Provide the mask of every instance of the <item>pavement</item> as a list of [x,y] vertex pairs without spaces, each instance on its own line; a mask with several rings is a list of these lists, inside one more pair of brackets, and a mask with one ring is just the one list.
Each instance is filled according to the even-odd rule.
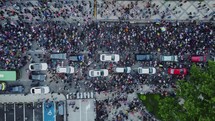
[[[96,116],[95,107],[95,100],[93,99],[79,99],[77,100],[67,100],[67,111],[68,115],[67,120],[70,121],[95,121]],[[79,109],[75,109],[76,106]],[[74,106],[71,105],[74,104]]]
[[[97,20],[119,20],[119,18],[124,18],[135,21],[154,21],[163,19],[164,20],[174,20],[172,21],[178,20],[176,21],[183,20],[191,20],[189,16],[191,16],[188,14],[192,13],[192,20],[210,20],[211,16],[210,18],[209,16],[215,15],[215,1],[213,0],[205,0],[201,2],[197,1],[188,1],[182,0],[182,2],[176,1],[155,0],[134,1],[108,0],[97,0]],[[127,11],[129,11],[130,15],[126,15],[126,10],[122,10],[126,8],[131,8]],[[166,13],[164,18],[161,17],[165,14],[163,13]],[[115,14],[112,14],[114,10]],[[156,14],[152,13],[156,11]],[[148,11],[150,9],[151,13]]]
[[11,103],[26,102],[42,102],[48,99],[51,101],[62,101],[66,100],[65,96],[62,94],[59,95],[58,93],[49,94],[51,93],[47,94],[26,94],[28,95],[22,94],[1,94],[0,97],[0,102],[3,103]]
[[[50,89],[53,94],[38,95],[28,94],[31,87],[32,82],[29,78],[30,73],[28,69],[29,64],[35,62],[46,62],[45,58],[43,58],[45,56],[49,56],[48,50],[46,51],[42,48],[35,42],[33,42],[31,50],[30,50],[22,55],[29,55],[30,60],[28,64],[21,69],[21,78],[17,81],[12,83],[8,83],[8,85],[16,85],[21,84],[25,86],[24,94],[6,94],[0,95],[0,103],[8,103],[27,102],[27,103],[44,101],[48,99],[51,101],[65,101],[66,99],[64,95],[71,92],[77,92],[81,93],[86,92],[93,92],[94,89],[90,88],[89,89],[89,85],[85,84],[86,80],[75,80],[74,77],[81,77],[85,74],[88,74],[89,69],[99,68],[103,65],[102,62],[96,62],[98,57],[100,53],[112,53],[107,51],[100,51],[95,54],[95,59],[89,59],[87,62],[91,61],[92,63],[87,70],[85,69],[77,69],[80,67],[75,67],[77,74],[73,74],[69,75],[67,80],[72,83],[65,83],[65,79],[58,78],[57,73],[43,72],[47,74],[47,81],[43,82],[40,82],[40,85],[48,85]],[[152,0],[151,5],[158,5],[157,11],[159,11],[159,14],[151,16],[139,16],[138,10],[142,9],[143,11],[147,11],[148,8],[146,6],[148,5],[147,1],[138,1],[136,6],[134,9],[130,9],[130,12],[138,13],[138,15],[133,17],[128,16],[129,20],[136,21],[151,21],[160,20],[163,13],[165,12],[167,15],[163,20],[188,20],[190,12],[196,16],[192,19],[201,20],[208,20],[210,19],[204,16],[211,16],[208,14],[213,14],[215,1],[211,0],[206,0],[200,4],[202,6],[206,5],[202,9],[198,9],[198,2],[191,1],[184,3],[181,7],[179,2],[175,1],[164,2],[164,0]],[[96,92],[92,99],[83,99],[67,100],[67,107],[68,121],[94,121],[96,116],[95,107],[94,100],[104,100],[110,98],[114,98],[114,94],[116,97],[116,92],[102,92],[100,93]],[[105,0],[97,0],[98,5],[97,9],[97,13],[96,20],[119,20],[119,17],[125,16],[120,14],[112,15],[111,10],[106,10],[101,5]],[[132,100],[137,97],[136,93],[152,93],[154,88],[153,86],[147,85],[140,85],[136,84],[139,86],[135,87],[135,92],[127,95],[128,97],[128,102],[133,101]],[[110,114],[107,120],[111,120],[118,112],[128,110],[128,106],[123,104],[126,104],[127,102],[121,102],[121,107],[117,109],[112,107],[108,107]],[[116,6],[109,5],[108,9],[114,10],[125,7],[131,4],[131,1],[116,1],[115,4]],[[86,17],[70,13],[72,14],[69,18],[63,19],[62,17],[53,19],[55,21],[61,21],[70,22],[74,20],[80,20],[84,18],[87,19]],[[128,120],[139,121],[139,117],[141,116],[141,112],[134,112],[129,115]],[[87,13],[89,18],[93,18],[93,14],[92,10],[89,6],[83,9]],[[144,66],[144,63],[138,62],[134,65],[130,65],[135,69],[140,66]],[[51,11],[61,11],[61,9],[51,6]],[[64,65],[68,64],[72,66],[76,65],[75,63],[71,63],[65,62]],[[75,106],[72,108],[69,102],[75,102]],[[87,54],[90,51],[83,51],[79,53]],[[65,4],[64,9],[69,8],[69,4]],[[11,18],[17,21],[17,15]],[[104,12],[105,17],[101,17],[101,12]],[[110,76],[107,78],[102,78],[101,80],[109,79],[112,77]],[[57,78],[53,79],[53,75],[57,75]],[[88,82],[95,80],[92,78],[86,81],[90,81]],[[64,88],[64,86],[71,84],[71,86]],[[113,66],[120,66],[120,63],[118,63]],[[28,15],[32,21],[35,19]],[[126,54],[133,53],[125,51]],[[116,73],[111,73],[111,75],[117,75]],[[33,1],[33,4],[37,4],[37,2]],[[39,108],[37,115],[41,111]],[[37,121],[42,121],[39,117]],[[31,10],[33,7],[27,7]],[[105,64],[107,68],[109,64]],[[154,83],[158,83],[156,79]],[[13,114],[9,114],[8,118]],[[169,91],[173,90],[170,87]],[[76,84],[78,83],[78,89],[76,85]],[[107,1],[111,3],[111,0]],[[53,5],[54,3],[48,3]],[[39,55],[43,56],[43,57],[39,57]],[[146,77],[150,79],[150,76]],[[176,9],[173,11],[169,10]],[[206,12],[207,8],[209,10]],[[10,104],[8,107],[10,108]],[[166,72],[166,70],[163,71]],[[159,72],[156,73],[159,74]],[[77,107],[77,109],[74,108]],[[31,119],[28,120],[31,121]]]

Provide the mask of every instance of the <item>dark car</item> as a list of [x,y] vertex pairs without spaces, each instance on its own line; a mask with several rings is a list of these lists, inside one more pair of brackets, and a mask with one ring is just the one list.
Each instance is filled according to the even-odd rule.
[[84,61],[84,55],[73,55],[69,57],[69,60],[74,61]]
[[153,57],[151,54],[135,54],[135,59],[138,61],[152,61]]
[[29,78],[34,81],[45,81],[47,77],[47,75],[39,72],[35,72],[31,74]]
[[15,93],[20,93],[24,92],[24,86],[22,85],[15,85],[17,86],[13,86],[9,87],[9,91]]

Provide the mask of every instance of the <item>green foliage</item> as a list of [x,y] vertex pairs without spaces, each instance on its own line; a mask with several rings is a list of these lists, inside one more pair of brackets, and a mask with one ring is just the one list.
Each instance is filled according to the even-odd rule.
[[155,115],[155,117],[160,118],[158,114],[157,115],[159,108],[158,110],[159,106],[158,107],[159,103],[160,98],[161,98],[159,94],[138,94],[139,99],[142,101],[147,110],[151,113]]
[[[215,62],[209,61],[208,63],[208,67],[204,69],[202,69],[195,65],[193,65],[190,71],[191,74],[189,80],[179,80],[177,83],[177,87],[178,87],[176,91],[177,95],[175,98],[171,97],[169,97],[165,98],[160,101],[159,114],[161,115],[161,119],[165,121],[174,120],[187,121],[185,120],[194,121],[214,121],[215,119],[215,89]],[[177,103],[179,99],[183,99],[184,103],[180,105],[175,103],[176,101]]]
[[[177,81],[176,97],[169,97],[161,98],[158,94],[158,98],[156,93],[156,95],[150,94],[152,95],[146,95],[145,94],[146,98],[143,102],[143,103],[150,112],[153,112],[158,119],[165,121],[215,121],[215,62],[211,61],[209,61],[207,65],[208,65],[206,69],[202,69],[195,65],[192,66],[190,72],[189,80],[181,80]],[[157,107],[154,106],[159,106]]]

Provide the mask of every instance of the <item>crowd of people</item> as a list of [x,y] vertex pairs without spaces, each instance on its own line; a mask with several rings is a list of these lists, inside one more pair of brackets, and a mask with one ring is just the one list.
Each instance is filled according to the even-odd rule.
[[[160,93],[167,93],[165,92],[156,88],[162,88],[174,87],[173,78],[185,78],[183,77],[172,77],[164,73],[168,67],[183,67],[190,68],[191,64],[188,58],[191,55],[207,55],[209,59],[215,52],[215,45],[214,36],[215,38],[214,25],[212,22],[203,23],[194,21],[185,23],[176,21],[172,22],[161,21],[157,22],[152,22],[141,24],[132,24],[128,22],[110,22],[90,21],[83,23],[76,21],[73,23],[68,23],[62,24],[57,21],[48,21],[57,17],[67,18],[72,16],[77,17],[82,17],[93,14],[91,10],[85,9],[83,12],[83,7],[87,6],[91,9],[93,3],[79,2],[81,3],[76,3],[71,6],[65,4],[65,7],[60,7],[54,3],[53,6],[46,7],[49,5],[44,4],[35,7],[29,3],[34,9],[20,9],[18,3],[16,3],[17,9],[10,10],[6,8],[0,10],[1,18],[7,22],[0,25],[0,68],[5,69],[20,69],[29,61],[26,56],[26,52],[31,49],[32,43],[35,42],[39,44],[39,46],[45,49],[47,53],[60,52],[71,54],[85,53],[85,61],[82,63],[78,63],[77,68],[81,68],[84,74],[80,77],[75,74],[72,79],[76,82],[75,86],[80,88],[79,81],[84,79],[86,88],[95,90],[99,92],[104,91],[110,92],[114,90],[126,93],[131,93],[138,90],[138,85],[153,83],[154,84],[161,84],[153,90]],[[137,64],[134,57],[135,53],[150,53],[155,56],[153,62],[143,62],[138,64],[141,66],[152,66],[157,69],[157,73],[153,76],[140,75],[136,73],[126,74],[113,74],[109,77],[95,78],[89,78],[88,73],[91,68],[107,68],[111,73],[114,67],[130,67]],[[115,53],[120,55],[120,62],[111,64],[109,63],[100,63],[98,52],[105,53]],[[158,57],[162,54],[170,55],[178,55],[181,61],[177,64],[160,62]],[[9,16],[21,16],[23,11],[33,18],[28,22],[26,22],[20,17],[16,20],[8,19]],[[122,98],[118,98],[114,101],[107,100],[98,104],[103,108],[110,102],[117,106],[122,104],[117,102]],[[134,102],[129,105],[129,110],[133,110],[139,106],[139,103]],[[45,20],[40,23],[33,24],[33,21],[39,16]],[[101,117],[106,117],[108,110],[104,109],[101,113]],[[113,10],[113,12],[120,11],[125,14],[130,11],[125,9],[126,10]],[[127,119],[126,113],[122,112],[119,117]],[[129,6],[136,9],[135,2]],[[148,11],[148,13],[156,13],[156,11]],[[59,12],[58,9],[54,10],[59,7],[62,8]],[[46,62],[50,65],[52,61]],[[104,16],[106,16],[105,11],[103,11]],[[140,15],[130,15],[134,17]],[[73,85],[69,84],[70,88]],[[156,5],[151,5],[154,6],[156,9]],[[108,8],[109,3],[106,7]]]
[[[208,20],[214,20],[214,12],[211,8],[211,6],[208,6],[207,3],[194,1],[194,7],[191,11],[187,10],[185,10],[190,12],[186,13],[184,9],[185,8],[191,4],[193,4],[192,2],[185,0],[179,0],[179,2],[175,1],[166,1],[162,0],[158,1],[152,1],[148,0],[144,1],[127,1],[107,0],[99,0],[97,6],[98,10],[97,15],[99,19],[107,19],[114,20],[118,19],[131,20],[139,20],[144,19],[142,20],[153,19],[164,19],[173,20],[177,19],[194,20],[200,19],[201,20],[207,19]],[[185,12],[186,16],[187,17],[181,18],[177,16],[179,16]],[[201,12],[205,14],[201,15]]]
[[119,121],[130,120],[142,120],[143,107],[140,101],[135,96],[131,99],[130,100],[127,94],[118,92],[119,93],[114,93],[109,97],[108,95],[108,99],[102,100],[97,100],[96,105],[97,105],[96,110],[97,108],[97,116],[96,121],[105,120],[110,120],[115,121],[115,120]]
[[[214,52],[214,25],[211,23],[196,23],[195,21],[191,23],[171,22],[150,23],[138,25],[128,23],[114,22],[116,23],[102,22],[91,22],[87,24],[69,24],[69,26],[63,26],[55,22],[48,22],[41,24],[36,24],[32,25],[28,23],[19,22],[15,23],[8,21],[7,24],[1,26],[1,53],[5,56],[1,56],[2,68],[10,69],[14,69],[18,67],[22,67],[24,60],[21,53],[24,53],[31,48],[32,41],[35,41],[49,53],[57,51],[64,52],[70,55],[71,53],[79,53],[84,51],[88,53],[85,60],[85,64],[80,63],[79,67],[81,67],[85,71],[83,79],[88,80],[88,71],[87,61],[93,61],[89,66],[93,65],[93,67],[108,68],[111,72],[112,66],[119,66],[123,67],[130,66],[134,66],[136,62],[133,54],[142,52],[147,53],[153,53],[156,57],[160,54],[170,54],[177,55],[182,58],[180,63],[173,65],[166,63],[166,67],[171,66],[181,66],[189,68],[190,64],[183,61],[184,60],[183,56],[188,55],[200,55],[205,54],[211,56]],[[130,75],[120,75],[112,76],[109,81],[105,82],[101,78],[92,79],[93,86],[92,87],[102,91],[112,87],[112,89],[120,87],[127,91],[127,85],[145,83],[146,76],[136,74]],[[119,54],[121,59],[118,63],[113,65],[106,63],[99,65],[98,52],[100,51],[107,53],[115,53]],[[156,66],[161,72],[165,69],[159,67],[160,63],[158,57],[152,62],[146,62],[140,63],[144,66]],[[156,75],[156,76],[150,79],[160,80],[163,78]],[[80,80],[79,76],[77,80]]]

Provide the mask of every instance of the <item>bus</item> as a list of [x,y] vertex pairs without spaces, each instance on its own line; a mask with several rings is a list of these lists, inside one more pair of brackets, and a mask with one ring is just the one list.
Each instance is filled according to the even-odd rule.
[[18,71],[0,71],[0,81],[6,81],[6,82],[8,81],[12,82],[17,80],[17,75],[20,75],[16,72]]

